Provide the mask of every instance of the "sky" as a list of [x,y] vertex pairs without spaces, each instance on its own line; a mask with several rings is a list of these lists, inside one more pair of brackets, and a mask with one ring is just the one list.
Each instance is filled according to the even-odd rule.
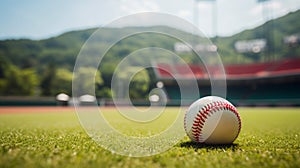
[[257,3],[257,0],[216,0],[214,1],[204,0],[177,0],[87,0],[0,0],[0,39],[17,39],[21,38],[42,39],[58,35],[68,31],[82,29],[98,27],[108,24],[113,21],[124,16],[141,12],[158,12],[170,14],[184,19],[194,24],[205,34],[209,36],[230,36],[243,30],[253,28],[263,23],[267,20],[285,15],[290,12],[300,9],[300,0],[272,0],[262,3]]

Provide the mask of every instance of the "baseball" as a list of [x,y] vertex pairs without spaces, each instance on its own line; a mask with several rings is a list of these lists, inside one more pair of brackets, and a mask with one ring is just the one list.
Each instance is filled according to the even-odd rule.
[[240,131],[241,127],[241,120],[237,110],[230,102],[220,97],[214,96],[208,96],[197,100],[192,104],[190,106],[186,112],[184,119],[184,127],[187,134],[192,141],[201,143],[210,144],[229,144],[233,142],[237,137]]

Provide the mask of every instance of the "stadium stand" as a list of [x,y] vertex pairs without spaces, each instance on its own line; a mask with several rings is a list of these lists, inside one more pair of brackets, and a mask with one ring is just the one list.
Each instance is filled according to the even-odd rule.
[[[294,58],[273,62],[249,64],[236,64],[223,66],[226,73],[227,87],[227,98],[232,101],[237,105],[300,105],[300,81],[300,58]],[[190,79],[195,77],[197,79],[199,88],[200,96],[210,95],[210,82],[206,69],[203,65],[193,65],[186,66],[178,64],[173,65],[169,64],[155,64],[156,69],[154,71],[158,80],[163,81],[169,100],[178,102],[183,97],[180,97],[180,92],[175,79]],[[214,71],[214,67],[210,67],[215,77],[218,78],[218,71]],[[188,99],[192,101],[198,98],[189,97]]]
[[288,59],[290,60],[286,60],[277,64],[277,66],[276,67],[276,63],[274,67],[270,72],[272,73],[270,74],[277,75],[282,75],[286,74],[290,75],[292,74],[296,74],[300,72],[300,59]]
[[[270,77],[279,75],[283,75],[300,74],[300,59],[289,59],[281,62],[276,61],[278,62],[259,63],[243,65],[243,64],[232,65],[228,65],[224,67],[228,79],[232,79],[237,78],[239,79],[244,78],[253,78]],[[175,77],[188,78],[194,77],[198,78],[208,78],[208,76],[205,67],[197,65],[189,65],[189,67],[179,64],[175,65],[165,64],[156,64],[157,69],[156,72],[158,78],[163,79],[170,79]],[[217,74],[218,72],[212,72]]]

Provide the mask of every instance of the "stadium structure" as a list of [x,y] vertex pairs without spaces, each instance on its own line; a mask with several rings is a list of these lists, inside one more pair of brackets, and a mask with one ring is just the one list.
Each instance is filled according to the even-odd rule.
[[[227,99],[231,101],[236,105],[245,106],[291,106],[300,105],[300,58],[294,58],[292,59],[288,59],[277,61],[261,63],[224,65],[224,69],[226,74],[227,92]],[[162,82],[164,85],[164,90],[170,103],[175,105],[182,99],[179,87],[174,77],[181,77],[186,80],[192,78],[196,78],[199,87],[200,97],[211,95],[211,86],[209,77],[205,67],[200,65],[196,65],[192,64],[185,66],[178,64],[157,63],[154,70],[157,80]],[[196,100],[196,97],[189,97],[184,99]],[[209,72],[216,76],[217,76],[219,72]],[[185,69],[188,67],[190,70]]]

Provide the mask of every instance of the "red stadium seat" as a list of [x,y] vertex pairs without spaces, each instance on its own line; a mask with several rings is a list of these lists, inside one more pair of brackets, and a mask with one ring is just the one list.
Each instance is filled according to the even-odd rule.
[[[286,59],[288,60],[274,62],[262,63],[246,64],[242,64],[226,65],[224,68],[228,79],[256,78],[271,76],[295,74],[295,73],[300,74],[300,59]],[[194,77],[198,79],[207,79],[208,77],[207,70],[203,65],[199,65],[191,64],[187,66],[182,64],[177,64],[173,65],[169,64],[157,64],[157,70],[158,75],[162,78],[173,78],[177,77],[182,78],[192,78]],[[213,76],[217,76],[222,72],[219,72],[217,67],[211,66],[209,68]]]

